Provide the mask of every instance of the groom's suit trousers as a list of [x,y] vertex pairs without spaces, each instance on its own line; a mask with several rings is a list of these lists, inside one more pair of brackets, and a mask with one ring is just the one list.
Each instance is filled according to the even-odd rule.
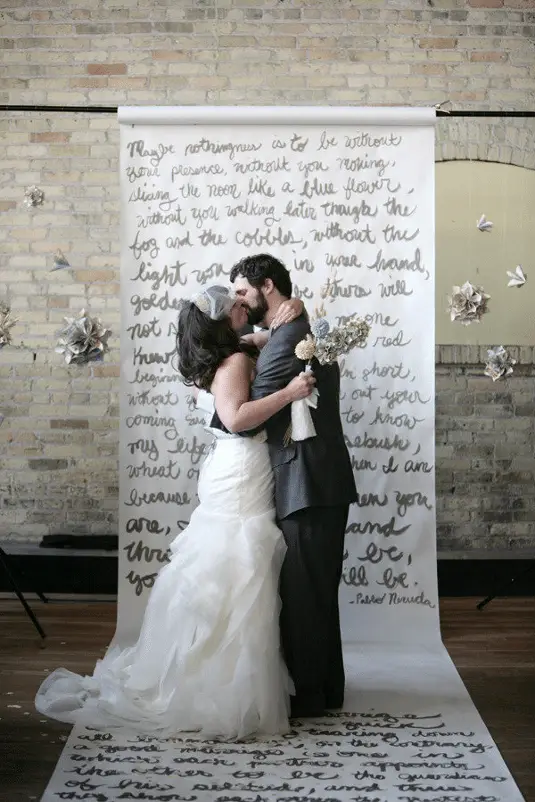
[[287,545],[287,551],[280,575],[280,591],[282,606],[280,619],[282,643],[285,661],[296,687],[296,698],[307,702],[312,699],[322,708],[342,706],[344,691],[344,673],[339,618],[338,593],[342,570],[345,532],[348,516],[348,505],[305,508],[278,521]]

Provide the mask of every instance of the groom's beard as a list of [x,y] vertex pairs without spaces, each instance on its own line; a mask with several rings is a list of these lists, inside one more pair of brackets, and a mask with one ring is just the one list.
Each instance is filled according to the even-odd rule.
[[255,326],[262,323],[269,309],[266,299],[260,290],[257,289],[256,294],[256,303],[255,307],[248,307],[248,321],[250,325]]

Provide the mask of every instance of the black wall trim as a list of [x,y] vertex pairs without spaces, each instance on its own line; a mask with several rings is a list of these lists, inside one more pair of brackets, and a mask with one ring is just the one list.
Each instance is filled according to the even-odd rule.
[[[34,105],[0,104],[0,111],[25,111],[55,113],[83,113],[106,114],[116,114],[118,110],[117,106],[110,107],[104,106],[56,106]],[[448,111],[441,109],[436,109],[437,117],[522,117],[527,118],[536,116],[534,111],[514,110],[509,111],[477,110],[454,110]]]
[[[67,548],[64,554],[8,554],[9,569],[22,592],[33,592],[67,594],[117,594],[117,554],[99,555],[88,553],[87,555],[71,554]],[[8,592],[14,590],[8,577],[0,564],[0,592]]]
[[526,559],[440,559],[438,563],[438,584],[440,597],[501,595],[499,596],[534,596],[534,584],[535,580],[534,565],[534,560]]
[[[37,554],[12,554],[8,556],[9,565],[23,592],[40,591],[45,594],[117,594],[117,552],[102,555],[71,553],[66,548],[64,554],[47,554],[46,550]],[[440,559],[438,563],[439,595],[443,597],[466,596],[486,596],[493,594],[504,596],[534,596],[534,561],[529,559]],[[0,593],[13,591],[7,576],[0,564]]]

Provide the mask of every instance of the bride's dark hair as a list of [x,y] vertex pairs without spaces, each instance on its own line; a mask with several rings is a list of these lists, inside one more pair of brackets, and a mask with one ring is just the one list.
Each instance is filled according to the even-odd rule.
[[185,384],[189,386],[194,385],[205,390],[209,390],[218,367],[228,357],[234,353],[243,352],[253,357],[258,353],[254,346],[241,342],[238,334],[233,330],[227,317],[221,320],[213,320],[205,314],[193,302],[185,301],[179,313],[177,329],[176,346],[179,360],[178,369]]

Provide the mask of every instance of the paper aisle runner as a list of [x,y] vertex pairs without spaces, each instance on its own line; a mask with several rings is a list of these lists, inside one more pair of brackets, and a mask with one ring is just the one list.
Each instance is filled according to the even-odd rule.
[[124,732],[117,734],[92,732],[76,726],[42,802],[57,802],[62,799],[114,802],[121,800],[150,800],[154,802],[392,802],[524,802],[443,648],[439,651],[383,645],[345,652],[348,684],[345,708],[351,712],[315,720],[301,720],[287,737],[241,744],[229,744],[203,741],[190,737],[169,741]]

